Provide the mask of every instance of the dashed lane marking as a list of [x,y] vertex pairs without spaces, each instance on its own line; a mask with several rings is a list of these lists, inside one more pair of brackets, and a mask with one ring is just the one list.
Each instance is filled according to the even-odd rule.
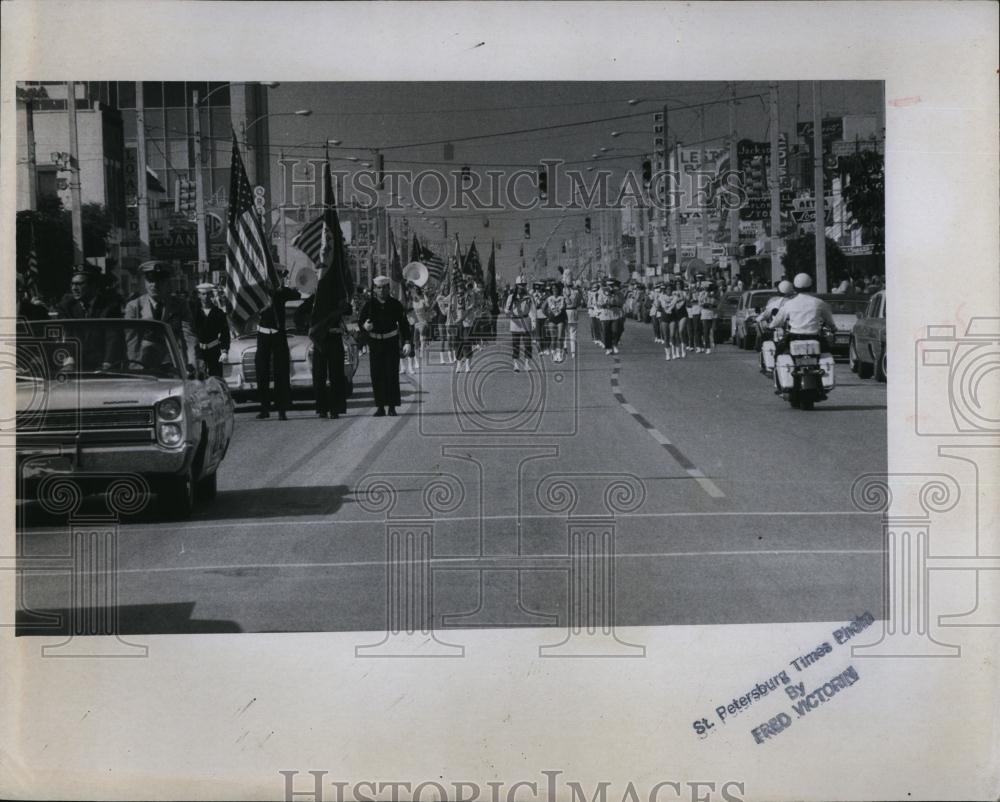
[[633,406],[628,401],[621,392],[619,378],[621,367],[620,359],[615,355],[611,378],[612,395],[626,413],[639,423],[659,445],[667,451],[684,471],[712,498],[725,498],[723,491],[710,479],[675,445]]

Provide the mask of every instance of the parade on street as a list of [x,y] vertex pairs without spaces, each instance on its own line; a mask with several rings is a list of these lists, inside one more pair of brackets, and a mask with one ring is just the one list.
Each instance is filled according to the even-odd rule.
[[[875,82],[534,83],[380,84],[67,81],[18,84],[17,351],[18,534],[34,557],[61,554],[76,519],[104,522],[112,554],[114,620],[83,615],[58,570],[22,575],[18,634],[42,634],[53,610],[122,633],[337,631],[434,632],[460,628],[667,625],[849,620],[883,604],[883,547],[879,518],[856,504],[858,478],[887,469],[887,379],[882,85]],[[96,152],[109,167],[99,176],[81,154]]]

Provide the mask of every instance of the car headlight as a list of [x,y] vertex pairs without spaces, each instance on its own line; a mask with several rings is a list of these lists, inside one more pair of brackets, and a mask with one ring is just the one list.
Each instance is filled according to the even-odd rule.
[[160,420],[167,421],[174,421],[181,417],[183,409],[180,399],[176,397],[170,397],[158,403],[156,410],[157,416]]
[[160,423],[158,427],[158,439],[163,445],[170,446],[176,446],[183,440],[183,431],[182,426],[178,423]]

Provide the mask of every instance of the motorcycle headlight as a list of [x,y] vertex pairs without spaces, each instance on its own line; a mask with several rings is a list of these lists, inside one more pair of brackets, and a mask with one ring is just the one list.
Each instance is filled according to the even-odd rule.
[[183,409],[180,399],[176,397],[170,397],[158,403],[156,410],[157,416],[160,420],[167,421],[175,421],[181,416]]

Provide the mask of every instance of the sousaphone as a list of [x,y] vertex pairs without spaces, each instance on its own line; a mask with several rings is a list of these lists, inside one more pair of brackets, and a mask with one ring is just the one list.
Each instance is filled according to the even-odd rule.
[[429,276],[428,269],[422,262],[414,261],[407,264],[403,269],[403,274],[404,280],[421,288],[427,283]]

